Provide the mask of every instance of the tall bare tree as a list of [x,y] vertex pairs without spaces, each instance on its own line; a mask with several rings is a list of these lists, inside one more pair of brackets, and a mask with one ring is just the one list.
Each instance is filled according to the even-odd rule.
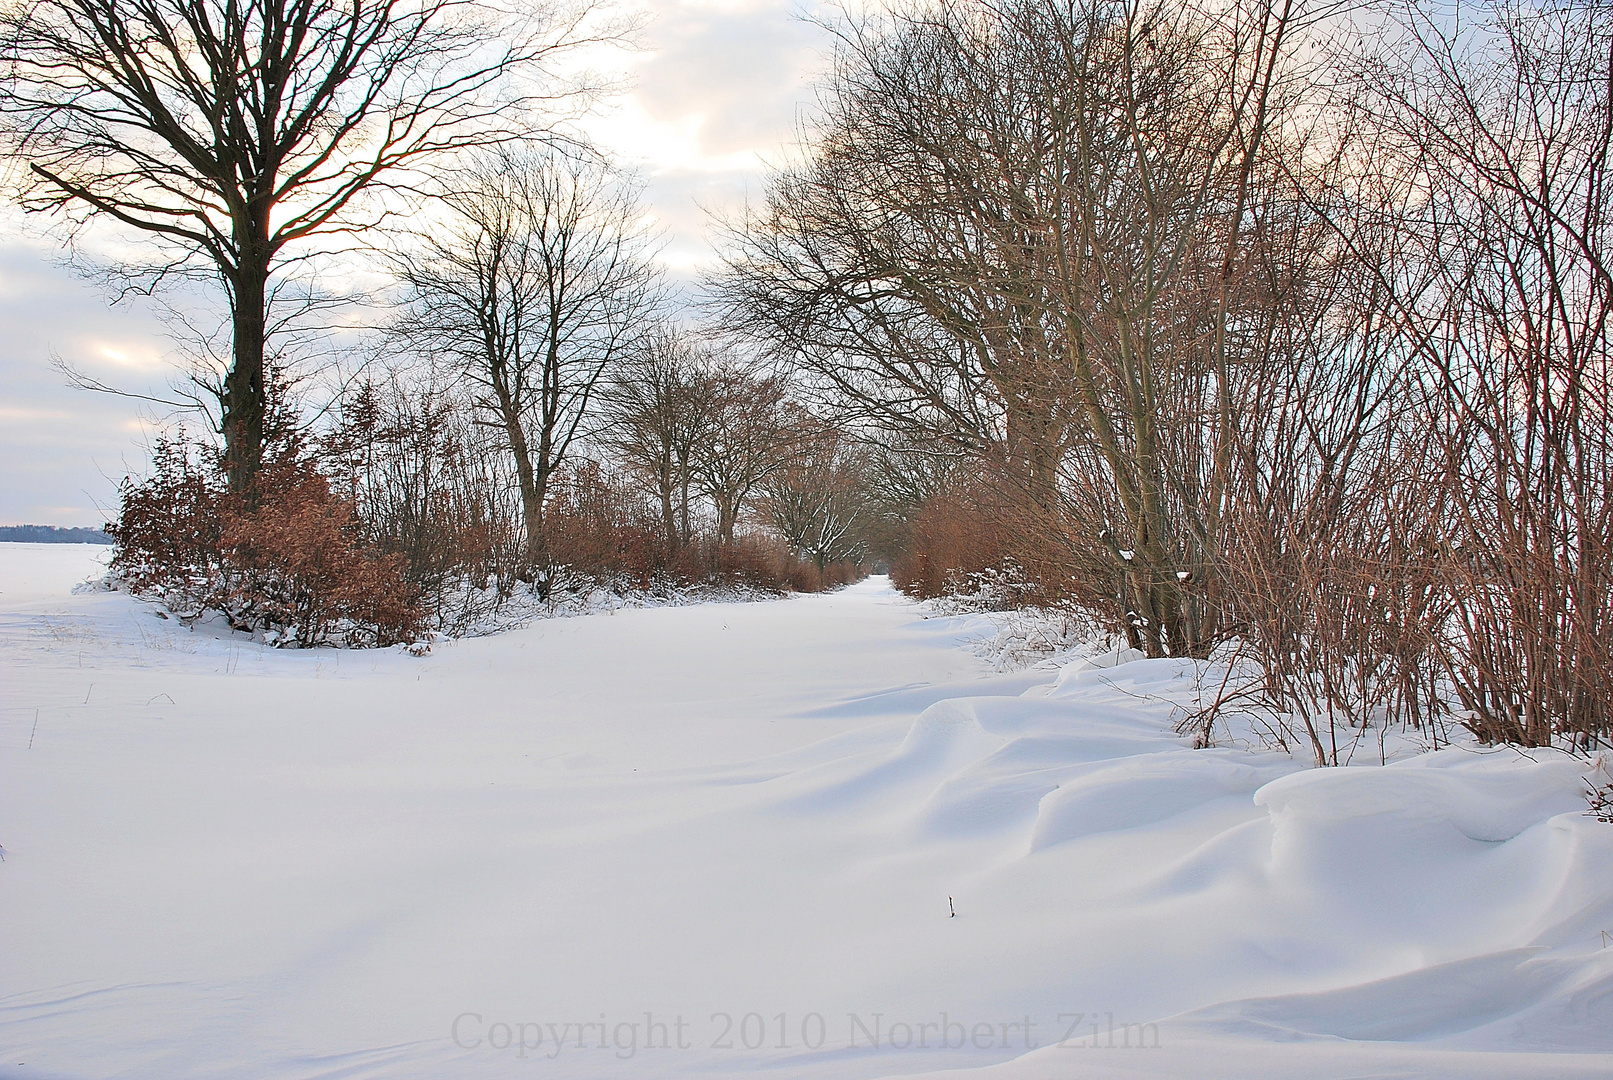
[[440,199],[448,218],[419,238],[419,246],[392,258],[408,292],[396,332],[417,351],[456,372],[470,386],[483,420],[498,430],[513,459],[521,495],[526,535],[526,574],[546,583],[547,554],[543,513],[549,485],[590,418],[600,380],[640,342],[657,299],[657,285],[635,187],[589,155],[550,153],[499,153],[488,158]]
[[527,134],[532,108],[563,93],[545,70],[560,53],[596,38],[586,12],[539,4],[531,16],[513,20],[473,0],[349,0],[32,0],[0,8],[0,134],[7,152],[23,162],[20,196],[27,210],[64,213],[76,221],[107,217],[154,240],[162,261],[146,270],[147,286],[177,274],[201,274],[220,283],[230,305],[232,352],[217,388],[231,484],[244,489],[259,466],[264,436],[265,378],[273,281],[291,254],[314,239],[374,225],[382,212],[365,196],[443,154]]
[[[938,435],[1005,461],[1032,511],[1108,561],[1116,588],[1112,620],[1152,655],[1206,652],[1219,632],[1214,559],[1234,445],[1233,382],[1257,357],[1264,296],[1242,284],[1258,246],[1247,226],[1259,180],[1272,171],[1272,117],[1285,103],[1299,5],[1265,0],[1202,7],[1166,0],[940,1],[848,26],[809,158],[776,178],[764,210],[738,228],[722,292],[731,319],[804,367],[838,405],[883,424]],[[1080,497],[1071,515],[1062,504],[1073,489]]]

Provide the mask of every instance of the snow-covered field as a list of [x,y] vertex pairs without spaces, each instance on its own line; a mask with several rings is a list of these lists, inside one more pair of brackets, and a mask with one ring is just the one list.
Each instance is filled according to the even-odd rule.
[[877,578],[831,596],[642,610],[543,622],[499,636],[437,645],[435,653],[278,651],[182,628],[118,593],[70,593],[106,549],[0,544],[0,1077],[873,1077],[971,1070],[969,1078],[1613,1077],[1613,929],[1613,828],[1583,814],[1582,763],[1562,755],[1457,747],[1388,764],[1323,771],[1270,751],[1189,749],[1172,730],[1172,706],[1192,697],[1193,675],[1174,660],[995,676],[966,646],[976,620],[930,619]]

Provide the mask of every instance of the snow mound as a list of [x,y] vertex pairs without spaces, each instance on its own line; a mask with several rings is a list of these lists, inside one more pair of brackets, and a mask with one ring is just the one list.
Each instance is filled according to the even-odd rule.
[[1400,830],[1449,827],[1469,840],[1496,843],[1507,841],[1555,815],[1583,811],[1584,762],[1545,750],[1539,761],[1509,749],[1480,752],[1464,747],[1444,750],[1374,768],[1313,770],[1285,777],[1262,788],[1255,796],[1256,804],[1266,807],[1276,822],[1324,823],[1331,829],[1387,828]]
[[[1017,697],[966,697],[930,704],[890,750],[869,749],[771,782],[792,790],[788,804],[819,816],[846,813],[912,843],[974,845],[981,873],[1026,874],[1005,868],[1054,857],[1059,868],[1133,846],[1166,850],[1091,893],[1108,893],[1108,915],[1201,951],[1188,975],[1176,950],[1132,943],[1123,953],[1149,987],[1135,998],[1170,1001],[1157,984],[1186,975],[1187,996],[1259,984],[1286,986],[1285,993],[1227,999],[1177,1013],[1136,1014],[1183,1040],[1217,1045],[1375,1043],[1398,1070],[1432,1044],[1448,1054],[1414,1068],[1462,1075],[1467,1052],[1520,1054],[1493,1075],[1594,1075],[1572,1051],[1613,1052],[1613,950],[1599,950],[1599,928],[1613,926],[1613,832],[1584,815],[1585,762],[1557,752],[1455,746],[1386,764],[1317,770],[1285,753],[1187,748],[1171,726],[1197,685],[1182,662],[1119,657],[1115,663],[1072,662],[1050,683]],[[1038,1076],[1052,1058],[1039,1051],[982,1075]],[[1161,1061],[1158,1073],[1132,1062],[1115,1076],[1190,1076],[1193,1066]],[[1333,1056],[1300,1056],[1269,1075],[1302,1074]],[[1095,962],[1077,949],[1068,954],[1072,966]],[[1177,923],[1185,918],[1202,927],[1183,935]],[[1094,906],[1071,898],[1089,919]]]
[[1042,800],[1030,843],[1033,851],[1093,834],[1135,828],[1164,821],[1219,799],[1246,799],[1273,778],[1290,772],[1294,766],[1285,756],[1251,760],[1248,754],[1231,751],[1204,750],[1188,756],[1172,752],[1150,754],[1093,771],[1064,785]]

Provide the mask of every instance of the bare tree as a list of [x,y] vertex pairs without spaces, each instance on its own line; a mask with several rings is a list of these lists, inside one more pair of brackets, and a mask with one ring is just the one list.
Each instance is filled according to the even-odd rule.
[[524,136],[532,107],[554,98],[556,82],[544,79],[546,66],[562,52],[597,38],[585,11],[544,6],[515,22],[471,0],[351,0],[38,0],[0,10],[0,134],[7,152],[26,164],[19,193],[27,210],[64,213],[75,221],[109,218],[153,239],[163,261],[143,272],[146,287],[174,275],[202,275],[222,284],[231,314],[231,356],[218,390],[231,485],[244,489],[261,460],[270,305],[277,273],[310,240],[374,225],[381,212],[365,198],[409,170],[447,153]]
[[668,557],[675,556],[692,537],[692,497],[696,474],[696,464],[712,433],[714,387],[704,374],[704,358],[684,333],[669,325],[653,330],[615,371],[607,391],[599,440],[633,472],[645,480],[660,503]]
[[839,415],[982,451],[1012,442],[1028,460],[1044,465],[1055,459],[1069,416],[1060,406],[1063,375],[1036,352],[1041,304],[1016,302],[999,287],[1023,238],[994,234],[980,226],[1000,213],[1039,164],[1035,149],[1018,142],[1005,101],[1025,97],[1025,84],[1014,72],[1013,38],[992,35],[983,5],[945,4],[839,27],[842,45],[807,160],[774,176],[764,208],[734,228],[727,272],[718,283],[726,320],[797,366],[805,390]]
[[790,426],[791,444],[782,464],[763,481],[759,509],[794,551],[812,560],[820,574],[828,564],[860,556],[866,551],[866,533],[871,511],[867,480],[870,469],[870,452],[839,428],[797,408]]
[[638,204],[638,189],[589,156],[551,152],[536,154],[499,153],[485,160],[455,189],[440,196],[448,221],[419,238],[419,248],[393,257],[408,296],[395,332],[417,351],[454,370],[470,387],[482,420],[498,430],[513,459],[520,490],[526,534],[526,575],[540,574],[548,565],[543,515],[550,481],[566,460],[591,413],[600,379],[641,340],[644,322],[657,302],[657,282]]
[[693,463],[693,476],[699,488],[711,501],[716,511],[718,543],[732,543],[740,516],[755,488],[785,464],[791,440],[780,415],[785,399],[785,383],[776,376],[760,374],[733,363],[722,363],[702,375],[710,411],[708,429]]
[[1116,581],[1109,618],[1151,654],[1204,654],[1220,633],[1215,564],[1234,443],[1233,384],[1259,357],[1267,297],[1242,285],[1255,246],[1246,227],[1260,180],[1275,168],[1272,118],[1288,104],[1297,4],[1256,0],[1204,8],[1161,0],[1019,0],[1007,4],[944,0],[847,27],[810,158],[776,178],[766,208],[738,228],[722,288],[731,320],[805,367],[827,396],[856,416],[950,440],[1004,463],[1043,532],[1096,551]]

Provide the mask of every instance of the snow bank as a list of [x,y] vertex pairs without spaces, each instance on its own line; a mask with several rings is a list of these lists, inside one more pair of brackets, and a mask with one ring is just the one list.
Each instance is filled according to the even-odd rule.
[[1193,702],[1199,675],[1186,664],[1126,657],[1002,675],[969,650],[979,631],[967,618],[929,619],[877,579],[825,597],[603,613],[445,645],[420,660],[397,651],[286,653],[185,631],[116,593],[67,594],[69,574],[0,548],[0,845],[0,1077],[835,1077],[950,1075],[1011,1080],[1058,1077],[1606,1077],[1613,1067],[1613,888],[1613,828],[1583,815],[1582,762],[1557,754],[1456,747],[1369,767],[1317,771],[1285,753],[1189,747],[1172,725]]

